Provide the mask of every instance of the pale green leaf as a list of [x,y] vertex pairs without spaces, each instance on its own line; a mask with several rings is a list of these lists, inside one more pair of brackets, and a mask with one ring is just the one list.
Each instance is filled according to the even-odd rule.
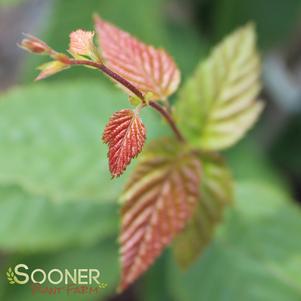
[[256,47],[256,36],[253,24],[249,24],[233,33],[218,45],[207,60],[198,67],[194,75],[184,87],[180,94],[180,98],[176,106],[176,115],[180,125],[186,136],[190,139],[192,144],[203,149],[210,150],[220,150],[229,147],[239,140],[253,125],[257,119],[263,108],[263,103],[257,100],[261,88],[260,77],[261,69],[259,56]]
[[296,205],[292,204],[290,198],[279,189],[254,182],[241,182],[237,185],[236,194],[236,201],[233,209],[229,210],[225,222],[219,229],[214,242],[201,258],[184,274],[172,263],[169,272],[169,286],[175,301],[195,300],[210,301],[238,300],[251,301],[281,301],[285,300],[296,301],[301,300],[301,242],[300,238],[301,228],[301,215],[300,210]]
[[[0,185],[16,185],[31,195],[44,197],[51,201],[61,201],[68,200],[73,201],[82,200],[111,201],[117,198],[125,177],[112,181],[108,168],[107,157],[107,148],[100,139],[106,123],[113,112],[130,106],[125,95],[116,90],[109,89],[97,82],[83,83],[79,82],[63,82],[59,84],[48,84],[38,83],[32,86],[24,88],[18,88],[0,97],[0,167]],[[164,131],[164,127],[156,113],[149,110],[141,115],[147,129],[147,139],[154,137],[159,129]]]
[[215,229],[222,219],[225,205],[231,203],[233,199],[233,184],[230,172],[220,156],[213,154],[204,154],[206,153],[200,155],[202,170],[203,171],[201,179],[201,193],[199,201],[195,210],[193,218],[189,221],[183,232],[176,237],[173,247],[174,254],[179,265],[184,269],[191,265],[202,253],[212,238]]

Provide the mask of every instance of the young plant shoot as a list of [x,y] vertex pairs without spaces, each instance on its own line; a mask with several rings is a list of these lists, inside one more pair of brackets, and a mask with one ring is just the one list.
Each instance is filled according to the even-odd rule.
[[[101,72],[110,79],[127,94],[130,106],[113,114],[105,128],[102,139],[108,146],[109,169],[113,178],[118,177],[123,173],[132,160],[140,154],[137,164],[121,196],[121,228],[119,240],[122,272],[119,291],[123,291],[143,274],[171,242],[177,262],[183,267],[189,266],[200,254],[212,237],[215,227],[221,220],[225,206],[233,201],[232,181],[231,174],[219,152],[235,144],[254,124],[263,109],[263,103],[257,99],[261,89],[260,76],[261,71],[260,60],[256,47],[256,36],[253,24],[249,24],[236,31],[218,45],[207,59],[198,66],[194,74],[182,88],[175,106],[170,105],[168,98],[177,91],[180,83],[180,72],[172,57],[163,49],[144,44],[136,38],[97,16],[95,16],[95,32],[77,30],[71,33],[68,54],[58,52],[36,37],[27,35],[20,45],[24,49],[33,53],[50,57],[51,61],[39,67],[41,71],[36,80],[43,79],[68,68],[79,65],[89,67]],[[147,131],[140,116],[141,110],[153,109],[161,115],[173,132],[173,136],[158,139],[145,145]],[[108,99],[104,99],[100,101],[115,101]]]

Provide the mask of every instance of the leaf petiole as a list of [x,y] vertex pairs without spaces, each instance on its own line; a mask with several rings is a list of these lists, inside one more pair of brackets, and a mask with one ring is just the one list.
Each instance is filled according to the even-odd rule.
[[69,65],[85,65],[93,67],[99,70],[112,79],[120,84],[126,88],[139,98],[142,102],[142,105],[140,109],[148,104],[160,114],[167,122],[173,131],[179,141],[185,142],[185,140],[168,109],[167,109],[154,101],[148,101],[148,103],[140,90],[139,90],[127,80],[116,73],[102,63],[99,63],[87,60],[83,60],[69,59]]

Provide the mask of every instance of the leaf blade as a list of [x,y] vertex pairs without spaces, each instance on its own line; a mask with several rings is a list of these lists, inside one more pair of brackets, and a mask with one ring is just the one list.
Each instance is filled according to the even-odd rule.
[[222,157],[216,154],[208,153],[201,153],[200,157],[202,168],[202,173],[201,194],[192,218],[187,224],[184,230],[177,236],[173,245],[173,250],[175,258],[179,266],[186,269],[197,259],[211,241],[216,228],[222,220],[225,206],[231,204],[233,200],[233,184],[231,174]]
[[104,131],[103,138],[104,143],[108,144],[109,148],[108,156],[109,160],[109,165],[112,176],[115,177],[120,176],[126,168],[127,165],[130,164],[132,158],[136,157],[142,150],[146,137],[146,133],[144,125],[141,120],[138,114],[131,110],[126,109],[114,113],[109,122],[106,126]]
[[103,20],[97,16],[95,19],[95,27],[100,41],[103,58],[107,61],[108,66],[113,70],[128,80],[144,94],[152,93],[152,100],[165,99],[176,91],[180,82],[180,73],[175,63],[169,54],[163,49],[156,49],[149,45],[144,44],[134,37],[111,24]]
[[190,218],[197,200],[199,191],[198,186],[200,182],[200,162],[192,153],[183,152],[181,145],[173,140],[169,140],[163,141],[159,140],[144,151],[143,155],[133,175],[125,189],[122,199],[123,203],[121,212],[122,216],[122,226],[120,238],[121,250],[122,272],[122,277],[120,285],[120,290],[124,289],[138,278],[154,261],[173,238],[184,226],[189,218]]
[[180,98],[176,106],[176,114],[181,127],[185,133],[191,140],[194,145],[206,150],[221,150],[231,146],[244,136],[245,133],[253,126],[263,109],[263,102],[257,99],[261,88],[260,78],[261,68],[260,58],[256,46],[256,38],[255,29],[251,23],[233,33],[219,44],[213,51],[209,58],[198,67],[194,75],[184,87],[180,94]]
[[41,70],[40,74],[38,76],[35,80],[37,81],[42,80],[56,74],[57,73],[65,70],[69,68],[70,68],[70,66],[59,61],[52,61],[47,63],[46,63],[38,67],[38,70]]
[[70,34],[70,40],[69,51],[78,55],[89,55],[91,51],[92,48],[93,50],[93,44],[94,32],[90,32],[81,30],[76,30]]

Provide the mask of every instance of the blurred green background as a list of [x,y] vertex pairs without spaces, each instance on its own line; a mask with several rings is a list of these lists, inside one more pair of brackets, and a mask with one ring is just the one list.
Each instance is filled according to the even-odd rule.
[[[301,193],[301,0],[85,0],[0,0],[0,281],[0,300],[52,300],[205,301],[301,301],[301,215],[300,211]],[[111,181],[106,162],[106,148],[100,141],[101,132],[110,115],[115,111],[127,105],[127,98],[108,81],[92,70],[80,69],[69,70],[41,83],[32,83],[37,73],[35,67],[46,58],[29,56],[16,47],[16,43],[20,41],[22,32],[29,32],[37,35],[59,51],[67,48],[69,32],[78,28],[93,29],[91,17],[95,12],[149,43],[166,48],[174,57],[182,71],[184,82],[199,61],[205,58],[212,46],[237,27],[253,20],[257,27],[264,68],[263,77],[264,87],[262,96],[266,101],[266,109],[257,127],[241,142],[226,154],[236,182],[236,205],[226,212],[224,223],[220,226],[211,244],[193,267],[183,273],[175,264],[169,250],[164,253],[148,273],[122,295],[114,296],[119,277],[117,234],[118,230],[118,196],[130,170],[118,180]],[[9,285],[5,276],[7,268],[17,263],[25,263],[34,268],[68,268],[88,267],[101,269],[103,281],[109,286],[97,295],[67,296],[32,296],[30,287]],[[163,124],[155,113],[143,113],[149,140],[162,134]]]

